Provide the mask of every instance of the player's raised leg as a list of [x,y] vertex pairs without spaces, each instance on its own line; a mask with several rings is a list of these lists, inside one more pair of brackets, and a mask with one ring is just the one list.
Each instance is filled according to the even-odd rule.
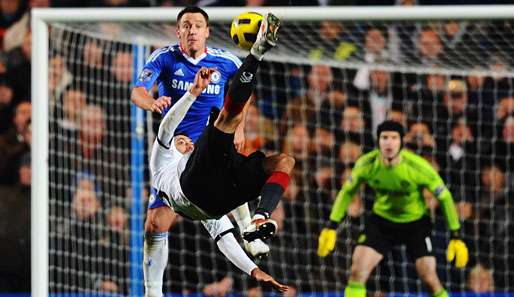
[[251,54],[246,57],[233,79],[228,92],[226,96],[224,106],[219,115],[214,125],[221,131],[225,133],[234,133],[237,127],[242,120],[242,111],[245,105],[254,89],[255,77],[260,62],[267,51],[276,46],[277,38],[276,34],[280,25],[280,20],[272,14],[268,13],[263,20],[255,42],[251,50]]

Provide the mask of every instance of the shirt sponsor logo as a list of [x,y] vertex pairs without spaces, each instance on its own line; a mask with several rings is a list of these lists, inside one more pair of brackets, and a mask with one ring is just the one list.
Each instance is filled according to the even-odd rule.
[[[172,88],[181,90],[186,91],[188,91],[191,87],[193,83],[194,82],[185,81],[174,79],[172,81]],[[221,89],[220,85],[215,85],[209,84],[206,89],[201,93],[206,94],[212,94],[217,95],[221,94]]]
[[184,76],[184,74],[181,68],[180,68],[174,72],[174,75],[179,76]]
[[153,70],[149,69],[143,69],[139,76],[138,80],[141,82],[145,82],[150,81],[153,74]]

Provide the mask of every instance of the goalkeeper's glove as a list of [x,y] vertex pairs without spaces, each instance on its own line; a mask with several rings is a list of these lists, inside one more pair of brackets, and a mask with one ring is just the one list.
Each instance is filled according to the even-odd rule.
[[323,257],[327,256],[330,252],[334,250],[336,239],[336,230],[338,223],[331,221],[330,221],[328,225],[328,227],[323,228],[318,241],[318,250],[317,252],[318,256]]
[[455,259],[455,268],[464,268],[468,262],[469,256],[468,249],[466,245],[460,238],[458,229],[457,231],[452,231],[452,233],[448,247],[447,252],[447,261],[452,263]]

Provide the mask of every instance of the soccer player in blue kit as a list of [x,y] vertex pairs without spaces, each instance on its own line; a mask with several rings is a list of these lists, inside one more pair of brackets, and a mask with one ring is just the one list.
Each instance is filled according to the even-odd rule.
[[[186,135],[195,142],[204,130],[208,121],[210,110],[214,107],[219,109],[223,106],[225,86],[241,65],[241,61],[234,55],[224,50],[207,47],[206,40],[209,35],[209,21],[207,13],[198,7],[188,7],[179,12],[177,19],[177,36],[179,40],[178,44],[163,47],[152,53],[140,74],[137,82],[132,90],[131,99],[138,106],[146,110],[166,114],[169,108],[177,102],[192,86],[196,73],[203,67],[216,69],[210,76],[210,83],[190,108],[176,129],[180,133]],[[145,225],[145,241],[163,240],[162,257],[153,258],[152,266],[162,271],[161,276],[164,272],[167,262],[167,233],[173,223],[175,215],[169,206],[160,199],[152,199],[148,207]],[[235,209],[232,213],[241,231],[251,227],[250,212],[246,203]],[[269,252],[269,247],[260,238],[249,241],[244,241],[245,249],[253,255],[258,256]],[[244,142],[243,124],[236,129],[234,143],[237,149],[243,146]],[[159,96],[156,100],[149,93],[155,83],[158,87]],[[154,191],[151,198],[157,196]],[[145,274],[145,283],[149,280]]]

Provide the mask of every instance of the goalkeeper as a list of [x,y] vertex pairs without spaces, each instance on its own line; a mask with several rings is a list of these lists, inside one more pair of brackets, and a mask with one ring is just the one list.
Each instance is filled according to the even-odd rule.
[[466,245],[459,237],[460,226],[452,196],[443,181],[430,164],[420,156],[402,149],[404,131],[401,125],[392,121],[385,121],[377,127],[378,148],[359,158],[354,167],[351,175],[338,194],[332,209],[328,226],[323,229],[319,238],[318,255],[324,257],[335,248],[336,228],[343,218],[348,207],[360,185],[363,181],[374,190],[376,196],[371,215],[367,218],[364,234],[359,237],[357,245],[353,253],[350,278],[345,290],[345,297],[366,297],[365,284],[373,270],[393,246],[401,244],[406,245],[407,251],[415,261],[415,268],[420,278],[433,296],[440,297],[448,296],[436,273],[436,260],[432,254],[431,233],[431,223],[421,190],[426,187],[439,201],[451,232],[451,238],[447,253],[448,261],[455,261],[456,268],[464,268],[468,260],[468,251]]

